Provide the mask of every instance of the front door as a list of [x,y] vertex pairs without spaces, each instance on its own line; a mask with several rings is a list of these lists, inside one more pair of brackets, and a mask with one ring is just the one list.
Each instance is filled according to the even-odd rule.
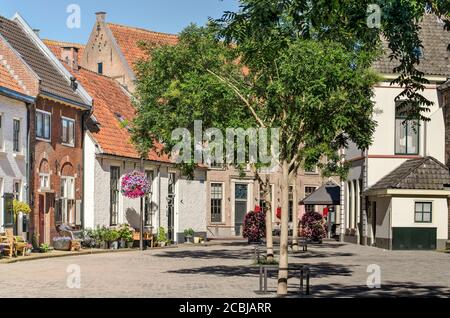
[[235,186],[235,232],[236,236],[242,236],[243,232],[244,219],[247,212],[248,189],[248,184],[241,184],[237,183]]
[[39,194],[39,243],[41,244],[45,242],[45,195],[43,194]]
[[175,194],[176,177],[175,173],[169,173],[168,188],[168,211],[167,215],[168,219],[168,239],[172,241],[174,241],[174,226]]

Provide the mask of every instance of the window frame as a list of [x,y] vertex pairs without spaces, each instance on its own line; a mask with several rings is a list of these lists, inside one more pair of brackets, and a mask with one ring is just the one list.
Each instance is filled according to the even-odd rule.
[[[318,188],[318,186],[305,185],[304,188],[304,199],[308,197],[311,194],[315,192]],[[305,205],[305,213],[314,212],[315,212],[315,205]],[[314,188],[314,191],[313,191],[307,195],[307,191],[305,190],[308,188]],[[311,208],[312,206],[312,210]]]
[[[13,152],[16,153],[20,153],[22,152],[21,137],[21,126],[22,122],[20,118],[15,117],[14,119],[13,117],[13,130]],[[16,137],[16,121],[18,124],[18,132],[17,130],[18,135]]]
[[[47,142],[51,142],[52,130],[52,114],[49,112],[42,110],[38,109],[36,110],[35,121],[36,119],[35,128],[36,140],[44,141]],[[49,136],[48,140],[45,136],[39,136],[38,131],[38,120],[37,118],[38,114],[45,115],[49,117]],[[45,131],[45,120],[43,115],[42,120],[42,129],[44,133]]]
[[[429,224],[433,223],[433,202],[429,201],[415,201],[414,204],[414,223],[425,224]],[[430,216],[430,220],[428,221],[424,221],[424,214],[429,214]],[[429,205],[430,207],[430,211],[428,212],[424,211],[424,205]],[[422,210],[420,211],[417,210],[417,205],[420,204],[422,205]],[[420,214],[421,214],[421,219],[423,220],[419,221],[417,219],[417,215]]]
[[[61,137],[60,135],[61,140],[61,144],[68,147],[75,147],[76,140],[75,135],[76,120],[72,118],[61,116]],[[63,137],[64,135],[64,122],[68,122],[73,124],[72,129],[72,143],[68,142],[65,141]],[[69,128],[70,126],[66,127]]]
[[[75,184],[76,178],[72,176],[61,176],[60,181],[60,207],[59,205],[61,216],[61,222],[69,224],[74,225],[76,224],[77,216],[75,194],[75,188],[76,188]],[[70,217],[70,203],[74,209],[72,217],[73,217],[73,223]],[[63,194],[63,188],[64,190],[64,197]]]
[[[225,202],[224,197],[225,199],[225,192],[224,194],[225,189],[224,184],[223,182],[211,182],[210,184],[210,188],[209,192],[210,196],[210,220],[211,224],[224,224],[224,214],[225,210],[224,206]],[[220,206],[218,206],[220,209],[220,221],[213,221],[213,200],[219,200],[217,199],[213,199],[212,195],[213,185],[220,185],[221,191]]]
[[[420,154],[420,149],[421,145],[420,140],[420,128],[421,124],[419,119],[411,119],[407,120],[407,115],[401,115],[397,113],[397,109],[401,102],[396,102],[395,107],[394,131],[394,154],[397,155],[416,156]],[[408,133],[413,122],[416,122],[417,136],[417,151],[413,153],[414,152],[409,152],[408,141]],[[402,126],[404,126],[405,132],[405,152],[402,152],[397,149],[397,132],[398,134],[397,125],[397,121],[402,119]]]
[[4,113],[0,112],[0,151],[4,151],[5,147],[4,142],[3,125],[4,117]]
[[[13,181],[13,189],[12,194],[14,195],[14,199],[18,201],[21,201],[22,199],[22,181],[17,179],[16,179],[14,180]],[[18,185],[18,191],[16,191],[16,185]]]
[[[112,165],[110,167],[110,190],[109,188],[110,196],[110,201],[109,199],[110,207],[110,226],[116,226],[119,224],[120,202],[120,193],[121,171],[121,167]],[[111,187],[113,180],[112,175],[113,177],[113,169],[117,171],[118,172],[117,185],[117,189],[114,189],[114,192],[116,192],[115,203],[117,209],[114,212],[115,215],[113,215],[113,198],[112,194],[113,192],[113,188]]]
[[97,73],[101,75],[105,74],[104,73],[103,70],[104,72],[104,66],[103,62],[98,62],[97,65]]

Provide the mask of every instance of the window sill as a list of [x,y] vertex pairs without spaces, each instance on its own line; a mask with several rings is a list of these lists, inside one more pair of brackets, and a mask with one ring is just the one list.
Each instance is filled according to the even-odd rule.
[[47,139],[36,137],[36,140],[39,141],[50,143],[51,143],[51,140],[49,139]]
[[21,153],[14,153],[13,155],[15,159],[19,160],[23,160],[25,159],[25,155]]
[[66,147],[73,148],[75,148],[75,145],[74,144],[70,144],[62,143],[60,144]]

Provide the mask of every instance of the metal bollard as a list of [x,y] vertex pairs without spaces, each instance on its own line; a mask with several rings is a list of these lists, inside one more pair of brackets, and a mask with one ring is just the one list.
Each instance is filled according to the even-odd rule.
[[310,295],[310,270],[308,266],[306,269],[306,295]]
[[263,268],[261,264],[260,266],[260,270],[259,285],[259,292],[261,292],[262,294],[263,288]]
[[267,293],[267,267],[264,267],[264,293]]
[[304,273],[303,266],[300,271],[300,294],[303,294],[303,287]]

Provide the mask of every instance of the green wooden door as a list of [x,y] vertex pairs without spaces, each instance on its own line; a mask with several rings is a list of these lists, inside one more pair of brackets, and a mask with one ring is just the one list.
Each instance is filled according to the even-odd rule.
[[393,250],[435,250],[437,245],[437,228],[393,228]]

